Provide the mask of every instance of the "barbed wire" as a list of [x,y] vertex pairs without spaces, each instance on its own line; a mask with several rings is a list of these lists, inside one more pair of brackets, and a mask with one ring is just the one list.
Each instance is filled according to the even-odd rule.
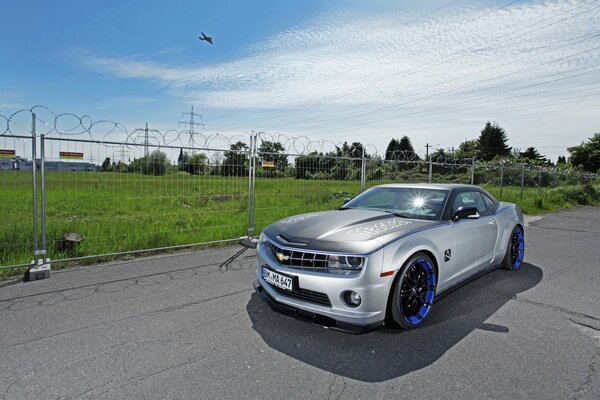
[[0,135],[20,137],[32,134],[32,120],[35,113],[36,127],[36,134],[48,137],[84,137],[88,140],[106,147],[126,146],[130,149],[135,146],[177,147],[195,150],[223,150],[243,153],[249,151],[250,137],[255,134],[258,154],[277,154],[295,157],[303,156],[330,157],[359,160],[363,159],[385,163],[421,164],[430,163],[438,168],[446,168],[456,170],[474,168],[479,171],[516,170],[528,172],[563,174],[578,174],[585,179],[596,179],[597,174],[558,166],[533,164],[516,160],[502,160],[494,163],[471,158],[457,157],[443,153],[426,153],[409,150],[400,150],[380,152],[375,145],[356,142],[336,142],[325,139],[316,140],[306,136],[291,137],[282,134],[262,131],[231,135],[224,135],[217,132],[209,133],[172,129],[164,131],[153,129],[139,129],[129,130],[124,124],[106,119],[95,121],[88,115],[78,115],[71,113],[56,113],[49,107],[42,105],[36,105],[29,108],[23,108],[9,114],[0,113]]

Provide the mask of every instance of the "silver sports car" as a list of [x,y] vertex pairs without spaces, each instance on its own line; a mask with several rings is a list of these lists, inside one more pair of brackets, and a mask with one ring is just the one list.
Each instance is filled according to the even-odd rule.
[[389,184],[371,188],[346,203],[337,210],[296,215],[271,224],[262,231],[257,247],[258,265],[254,286],[260,297],[276,310],[307,318],[317,324],[330,328],[358,333],[369,330],[386,322],[402,328],[414,328],[423,324],[437,296],[499,265],[513,272],[521,267],[524,255],[524,226],[522,213],[516,204],[500,202],[482,188],[470,185],[412,184]]

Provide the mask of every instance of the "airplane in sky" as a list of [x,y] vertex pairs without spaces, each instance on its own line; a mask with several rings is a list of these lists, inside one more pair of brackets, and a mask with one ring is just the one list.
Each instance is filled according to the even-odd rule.
[[201,31],[202,36],[199,36],[199,39],[202,40],[209,42],[210,44],[214,44],[212,38],[206,35],[202,32]]

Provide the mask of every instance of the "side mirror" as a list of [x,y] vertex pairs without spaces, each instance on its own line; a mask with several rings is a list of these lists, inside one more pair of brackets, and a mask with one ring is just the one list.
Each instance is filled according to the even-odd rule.
[[344,206],[346,204],[352,199],[348,198],[344,198],[343,203]]
[[457,211],[452,215],[452,221],[457,221],[463,219],[478,219],[480,215],[479,214],[478,209],[475,207],[459,207]]

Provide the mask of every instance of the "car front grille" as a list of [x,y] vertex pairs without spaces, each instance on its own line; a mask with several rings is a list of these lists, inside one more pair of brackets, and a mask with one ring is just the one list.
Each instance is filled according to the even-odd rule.
[[294,291],[289,291],[275,286],[268,283],[269,287],[273,289],[282,295],[317,304],[326,306],[331,308],[331,303],[329,298],[326,294],[306,289],[299,288]]
[[[268,248],[280,264],[287,267],[304,269],[323,270],[328,269],[327,260],[328,262],[328,255],[324,254],[300,251],[295,251],[283,249],[276,245],[270,242],[267,242]],[[276,257],[279,253],[282,257]]]

